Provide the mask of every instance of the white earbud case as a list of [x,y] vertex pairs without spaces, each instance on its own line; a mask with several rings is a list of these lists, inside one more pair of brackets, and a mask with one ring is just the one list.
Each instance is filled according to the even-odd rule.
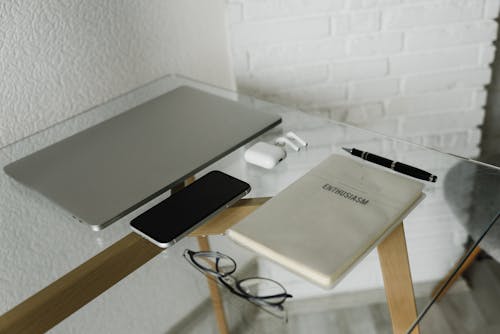
[[247,162],[267,169],[271,169],[277,165],[281,161],[286,157],[286,151],[280,147],[263,142],[258,142],[245,151],[244,157]]

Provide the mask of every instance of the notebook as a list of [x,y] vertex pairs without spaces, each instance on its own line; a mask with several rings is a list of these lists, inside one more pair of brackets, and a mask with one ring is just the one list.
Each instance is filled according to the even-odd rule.
[[417,180],[344,156],[334,154],[321,163],[251,214],[227,231],[228,236],[234,241],[272,260],[318,285],[325,288],[331,288],[398,225],[407,215],[424,197],[422,190],[423,184]]

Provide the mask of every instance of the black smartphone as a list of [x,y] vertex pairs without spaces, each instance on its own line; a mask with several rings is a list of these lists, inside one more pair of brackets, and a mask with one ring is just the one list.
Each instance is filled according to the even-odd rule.
[[190,232],[225,208],[230,206],[247,194],[251,188],[249,184],[229,175],[219,171],[211,171],[188,186],[173,194],[168,198],[132,220],[130,224],[132,230],[162,248],[168,248]]

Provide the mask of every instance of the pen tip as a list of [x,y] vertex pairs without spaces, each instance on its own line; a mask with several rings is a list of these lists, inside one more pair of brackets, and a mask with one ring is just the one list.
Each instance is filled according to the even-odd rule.
[[347,149],[349,148],[342,147],[342,149],[349,153],[353,152],[352,151],[352,149]]

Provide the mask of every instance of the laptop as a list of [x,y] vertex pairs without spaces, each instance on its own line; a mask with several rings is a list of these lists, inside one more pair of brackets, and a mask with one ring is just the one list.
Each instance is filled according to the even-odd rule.
[[175,185],[280,123],[282,119],[276,115],[251,110],[242,104],[189,87],[182,86],[99,124],[14,162],[4,167],[5,172],[19,182],[39,192],[69,212],[74,218],[96,230],[102,229],[171,188]]

